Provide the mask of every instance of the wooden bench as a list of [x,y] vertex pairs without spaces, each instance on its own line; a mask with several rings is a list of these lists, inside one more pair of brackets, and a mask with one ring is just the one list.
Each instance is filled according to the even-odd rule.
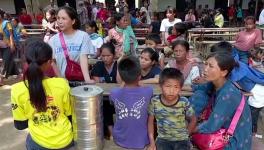
[[188,40],[191,46],[192,45],[194,48],[194,50],[200,53],[202,57],[206,57],[208,55],[210,46],[214,44],[218,43],[221,41],[226,41],[232,43],[236,42],[234,40],[235,37],[238,33],[239,32],[245,28],[193,28],[189,30],[188,31]]
[[145,39],[148,34],[148,28],[142,27],[144,28],[134,27],[133,30],[137,40],[142,43],[144,43]]
[[[140,52],[144,49],[147,48],[145,44],[141,45],[138,45],[137,50],[139,52]],[[163,50],[165,46],[159,45],[157,45],[156,48],[157,50],[162,51]]]
[[41,24],[32,24],[28,25],[23,25],[25,29],[42,29],[43,28]]
[[[219,40],[221,41],[201,41],[194,43],[196,44],[195,48],[196,46],[196,52],[200,53],[200,56],[202,56],[202,58],[206,58],[210,52],[210,48],[211,46],[220,42],[224,40]],[[232,44],[236,42],[234,41],[226,41]]]
[[25,29],[27,34],[25,34],[29,36],[27,37],[39,37],[43,38],[45,34],[45,30],[43,29]]
[[45,33],[45,28],[44,30],[41,24],[31,24],[29,25],[23,25],[25,30],[26,31],[28,36],[31,37],[39,37],[43,38]]
[[244,28],[193,28],[189,30],[188,31],[188,39],[189,43],[194,43],[196,38],[199,37],[203,38],[204,37],[231,37],[231,38],[233,37]]

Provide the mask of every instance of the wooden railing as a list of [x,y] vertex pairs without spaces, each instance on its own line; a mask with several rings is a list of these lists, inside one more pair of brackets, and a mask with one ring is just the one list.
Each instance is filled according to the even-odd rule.
[[134,27],[133,30],[137,40],[140,41],[145,41],[145,39],[148,34],[148,28],[142,27],[144,28]]
[[243,28],[195,28],[188,30],[188,42],[194,47],[194,51],[195,50],[201,54],[201,56],[205,57],[208,55],[210,46],[217,43],[221,41],[227,41],[231,43],[234,43],[235,37]]

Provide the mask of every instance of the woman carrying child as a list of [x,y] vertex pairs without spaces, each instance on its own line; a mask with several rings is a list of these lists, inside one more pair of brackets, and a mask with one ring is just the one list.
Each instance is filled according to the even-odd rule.
[[127,56],[131,55],[135,55],[137,46],[138,44],[134,33],[132,28],[129,24],[128,19],[128,17],[122,13],[117,13],[114,17],[116,25],[114,28],[110,29],[108,33],[108,37],[106,38],[106,42],[111,42],[114,44],[116,52],[116,58],[118,58],[124,55],[128,55]]
[[141,83],[158,83],[158,77],[161,71],[161,70],[157,65],[159,56],[157,52],[154,49],[150,48],[145,48],[141,53],[139,60],[140,60],[141,72]]
[[14,120],[14,126],[19,130],[29,129],[29,133],[26,140],[26,149],[30,150],[59,149],[69,149],[73,147],[73,136],[71,120],[72,111],[70,101],[70,88],[67,81],[62,78],[49,78],[44,76],[44,72],[49,68],[52,62],[52,50],[50,46],[42,41],[35,41],[27,44],[26,49],[25,57],[28,64],[28,67],[25,73],[24,81],[14,84],[11,89],[11,94],[12,112]]
[[94,58],[98,58],[100,55],[100,49],[104,42],[102,37],[98,34],[98,29],[97,25],[95,21],[90,21],[85,25],[86,29],[86,32],[90,35],[91,41],[94,47],[94,51],[95,50],[92,55],[93,55]]
[[44,27],[46,31],[46,33],[44,37],[44,42],[48,42],[52,36],[53,36],[57,33],[59,32],[58,27],[56,20],[56,10],[54,9],[51,9],[47,10],[45,14],[45,18],[47,22],[46,26]]
[[171,34],[167,39],[168,43],[171,45],[174,41],[179,40],[186,40],[186,31],[187,29],[185,24],[183,23],[177,23],[172,27],[172,31]]
[[181,22],[182,22],[182,20],[174,17],[176,17],[176,9],[172,7],[168,7],[166,11],[166,17],[168,18],[163,19],[161,23],[160,30],[162,32],[162,36],[161,41],[162,41],[162,45],[166,45],[164,44],[168,45],[167,41],[166,40],[168,37],[168,31],[169,27],[174,26],[174,24]]

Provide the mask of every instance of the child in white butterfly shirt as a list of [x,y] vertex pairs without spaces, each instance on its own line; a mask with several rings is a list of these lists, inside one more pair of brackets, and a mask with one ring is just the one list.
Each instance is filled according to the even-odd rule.
[[114,104],[115,109],[116,113],[116,118],[113,130],[113,134],[114,142],[119,146],[126,149],[144,149],[149,144],[147,124],[148,115],[148,111],[147,109],[153,94],[153,89],[150,87],[144,87],[139,85],[140,78],[141,74],[140,64],[138,59],[132,56],[120,60],[118,67],[118,71],[121,78],[125,83],[124,87],[118,88],[114,88],[110,93],[110,99]]

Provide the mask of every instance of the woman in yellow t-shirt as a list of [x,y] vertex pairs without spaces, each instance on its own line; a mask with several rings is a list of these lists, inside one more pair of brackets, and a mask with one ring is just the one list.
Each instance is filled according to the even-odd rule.
[[48,78],[44,76],[44,72],[51,67],[52,57],[52,50],[50,46],[42,41],[29,39],[32,40],[27,42],[26,47],[25,57],[28,64],[28,68],[25,72],[24,81],[18,83],[12,86],[11,91],[12,112],[14,120],[14,125],[18,130],[29,129],[29,133],[26,140],[26,146],[28,150],[39,149],[68,149],[74,147],[71,119],[72,112],[69,93],[70,89],[66,80],[62,78]]
[[216,15],[214,16],[214,20],[215,26],[220,27],[218,28],[222,28],[224,24],[224,18],[222,14],[220,9],[217,9],[216,11]]

